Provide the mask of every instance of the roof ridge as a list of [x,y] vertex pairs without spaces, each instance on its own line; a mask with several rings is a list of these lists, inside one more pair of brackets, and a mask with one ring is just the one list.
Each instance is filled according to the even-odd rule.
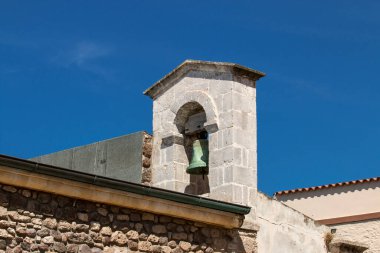
[[274,196],[289,194],[298,192],[311,191],[319,190],[329,188],[333,188],[341,186],[353,185],[355,184],[373,182],[380,181],[380,177],[374,177],[370,178],[360,179],[348,181],[335,183],[328,184],[316,186],[302,188],[298,188],[289,190],[278,191],[274,193]]

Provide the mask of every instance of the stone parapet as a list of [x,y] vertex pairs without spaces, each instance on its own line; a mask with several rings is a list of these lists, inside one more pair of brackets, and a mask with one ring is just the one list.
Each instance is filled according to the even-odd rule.
[[7,185],[0,185],[0,252],[150,252],[171,252],[175,253],[190,252],[205,253],[220,252],[256,252],[256,232],[252,231],[233,229],[227,229],[198,222],[145,212],[123,207],[98,203]]

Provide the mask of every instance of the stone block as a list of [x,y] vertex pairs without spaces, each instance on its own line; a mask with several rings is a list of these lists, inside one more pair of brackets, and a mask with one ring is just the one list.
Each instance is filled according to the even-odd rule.
[[223,160],[225,164],[228,163],[229,163],[233,161],[233,148],[234,147],[230,146],[223,149]]
[[227,112],[232,110],[233,106],[232,108],[232,92],[230,93],[224,94],[223,97],[223,106],[221,111],[223,112]]
[[243,153],[242,149],[238,147],[234,147],[233,150],[233,164],[236,165],[242,165],[243,157]]

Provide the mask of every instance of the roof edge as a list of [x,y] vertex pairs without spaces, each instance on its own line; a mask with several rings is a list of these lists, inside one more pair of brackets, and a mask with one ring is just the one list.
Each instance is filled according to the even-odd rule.
[[245,75],[255,80],[259,80],[260,78],[265,76],[265,73],[243,66],[238,64],[226,62],[218,62],[208,61],[194,60],[188,59],[183,62],[162,78],[147,89],[142,93],[153,98],[154,98],[160,93],[159,90],[164,87],[172,81],[177,78],[181,76],[185,73],[189,71],[198,69],[203,66],[204,67],[210,66],[215,68],[217,70],[224,72],[226,67],[232,71],[241,75]]
[[144,185],[124,181],[82,172],[67,169],[50,165],[40,163],[0,154],[0,165],[7,166],[39,174],[47,175],[95,185],[142,195],[173,201],[180,203],[193,205],[236,214],[244,215],[249,213],[252,207],[235,204],[225,202],[192,195]]
[[346,186],[351,185],[364,183],[375,182],[380,181],[380,177],[372,177],[374,178],[369,178],[357,180],[348,181],[344,182],[329,184],[317,186],[302,188],[293,189],[289,190],[285,190],[276,192],[274,194],[275,198],[277,196],[291,194],[300,192],[304,192],[320,190],[328,188],[333,188]]

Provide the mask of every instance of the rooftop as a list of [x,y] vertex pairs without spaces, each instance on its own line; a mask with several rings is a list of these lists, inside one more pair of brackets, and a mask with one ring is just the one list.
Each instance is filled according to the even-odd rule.
[[212,70],[218,72],[231,72],[238,75],[242,75],[257,80],[266,75],[262,72],[233,63],[221,62],[202,61],[196,60],[186,60],[172,71],[150,87],[144,91],[144,94],[154,98],[160,93],[159,91],[166,88],[172,81],[180,77],[186,73],[193,70]]
[[355,180],[344,182],[329,184],[318,186],[304,188],[300,188],[289,190],[279,191],[274,194],[274,196],[284,195],[289,194],[300,192],[306,192],[320,190],[328,188],[333,188],[346,186],[351,185],[367,183],[372,182],[380,181],[380,177],[376,177],[372,178],[369,178],[365,179]]

